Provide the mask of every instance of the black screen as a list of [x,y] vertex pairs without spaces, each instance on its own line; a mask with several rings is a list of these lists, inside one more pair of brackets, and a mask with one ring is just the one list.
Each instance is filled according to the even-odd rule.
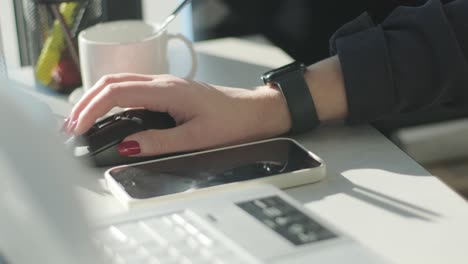
[[198,189],[223,184],[260,178],[278,174],[316,167],[320,166],[320,162],[316,160],[306,151],[291,140],[279,139],[244,146],[231,148],[158,161],[111,170],[110,174],[126,191],[133,198],[142,199],[182,192],[192,191]]

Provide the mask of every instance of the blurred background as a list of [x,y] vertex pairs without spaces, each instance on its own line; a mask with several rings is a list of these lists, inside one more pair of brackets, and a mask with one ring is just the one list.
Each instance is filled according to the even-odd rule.
[[[200,41],[228,37],[239,37],[251,41],[273,44],[281,48],[293,58],[310,64],[329,56],[329,38],[339,27],[365,11],[369,12],[372,17],[377,23],[383,19],[399,4],[418,5],[426,0],[407,0],[375,1],[367,0],[345,1],[332,0],[324,1],[296,0],[194,0],[190,8],[186,9],[170,26],[169,30],[183,33],[195,41]],[[468,113],[452,113],[438,109],[421,113],[416,113],[372,124],[404,150],[418,162],[462,195],[468,198]],[[5,53],[0,55],[0,73],[5,71],[5,63],[9,70],[29,66],[36,67],[36,84],[55,92],[68,93],[80,85],[80,81],[71,74],[65,74],[66,70],[73,73],[73,65],[70,54],[59,54],[55,61],[41,61],[41,55],[50,50],[45,47],[49,44],[55,21],[52,10],[44,4],[49,1],[27,0],[1,0],[0,5],[0,22]],[[173,10],[179,1],[155,0],[91,0],[87,1],[76,1],[77,6],[69,5],[67,10],[76,14],[72,20],[68,21],[72,37],[84,28],[99,22],[124,19],[143,19],[148,21],[159,22]],[[44,80],[40,75],[40,69],[53,67],[55,71],[51,78]],[[50,53],[45,57],[49,60]]]

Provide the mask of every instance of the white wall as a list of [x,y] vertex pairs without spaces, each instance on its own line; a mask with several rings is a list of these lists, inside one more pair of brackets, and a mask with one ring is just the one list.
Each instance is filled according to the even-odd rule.
[[0,41],[2,42],[6,61],[8,68],[16,68],[20,66],[20,59],[18,47],[18,43],[16,25],[14,14],[13,0],[0,0],[0,20],[1,32]]
[[4,54],[3,49],[2,37],[1,28],[1,24],[0,27],[0,78],[8,76],[6,70]]
[[[174,10],[181,1],[182,0],[174,0],[170,1],[166,0],[142,0],[143,10],[143,18],[146,20],[154,23],[161,22]],[[189,38],[193,40],[192,20],[191,11],[191,5],[185,7],[181,12],[171,23],[168,28],[169,32],[180,32]]]

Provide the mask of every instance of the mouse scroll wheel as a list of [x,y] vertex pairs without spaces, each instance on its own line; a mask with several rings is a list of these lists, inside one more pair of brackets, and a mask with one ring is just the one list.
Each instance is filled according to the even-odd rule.
[[143,120],[141,118],[135,117],[131,117],[131,119],[132,121],[138,123],[136,124],[142,125],[143,124]]

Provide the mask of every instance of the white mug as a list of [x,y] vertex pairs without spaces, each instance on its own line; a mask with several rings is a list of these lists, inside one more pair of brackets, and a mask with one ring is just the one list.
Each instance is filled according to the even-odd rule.
[[186,78],[190,79],[194,77],[197,66],[197,58],[191,41],[181,34],[172,34],[164,30],[156,34],[158,26],[138,20],[123,20],[97,24],[80,32],[78,39],[79,46],[80,67],[84,91],[88,91],[103,75],[118,73],[161,74],[169,73],[168,44],[170,40],[176,39],[180,40],[187,45],[191,55],[191,68]]

